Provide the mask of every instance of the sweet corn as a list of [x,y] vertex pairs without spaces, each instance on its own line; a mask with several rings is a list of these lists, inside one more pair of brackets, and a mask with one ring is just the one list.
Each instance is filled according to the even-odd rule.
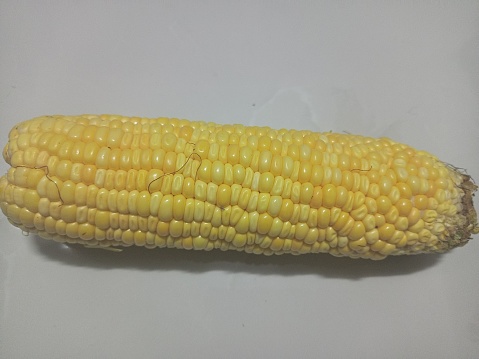
[[288,253],[297,254],[322,252],[354,258],[382,259],[389,255],[443,252],[466,243],[479,229],[472,199],[476,187],[469,176],[440,161],[432,155],[386,138],[377,139],[352,135],[228,125],[163,118],[130,118],[112,115],[84,115],[80,116],[44,116],[20,123],[11,130],[8,143],[3,150],[3,157],[11,167],[6,175],[0,178],[0,208],[12,224],[27,232],[60,242],[78,243],[88,247],[114,248],[131,246],[162,247],[204,250],[235,250],[265,255]]

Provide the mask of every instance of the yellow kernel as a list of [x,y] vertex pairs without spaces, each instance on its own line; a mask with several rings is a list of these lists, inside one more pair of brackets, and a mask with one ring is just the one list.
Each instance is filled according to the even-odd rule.
[[375,228],[365,233],[365,237],[368,244],[373,244],[379,241],[379,232],[377,228]]
[[224,182],[225,170],[224,165],[222,162],[218,161],[213,161],[211,169],[212,173],[211,175],[211,179],[215,184],[219,185],[223,183]]
[[359,221],[363,220],[368,213],[368,209],[366,205],[364,203],[363,205],[356,209],[351,211],[350,213],[352,218],[353,218],[358,221]]
[[392,205],[391,201],[388,197],[384,196],[381,196],[376,200],[377,204],[378,212],[382,214],[386,214],[390,209]]
[[[270,171],[272,159],[272,154],[270,151],[266,150],[262,150],[259,155],[258,162],[258,168],[259,172],[263,173],[264,172]],[[261,150],[261,148],[258,149]]]
[[428,200],[427,196],[423,195],[416,195],[413,200],[414,201],[414,205],[417,209],[422,210],[426,210],[428,207]]
[[384,247],[379,250],[379,254],[380,253],[387,256],[394,252],[396,250],[396,246],[394,244],[386,243]]
[[269,206],[270,201],[270,197],[271,197],[269,193],[259,193],[258,196],[257,206],[256,209],[259,213],[263,213],[267,211]]
[[329,209],[322,207],[318,209],[318,227],[324,229],[328,227],[331,219],[331,213]]
[[386,176],[383,176],[379,182],[378,185],[379,185],[380,193],[383,195],[388,195],[390,192],[392,188],[392,182],[390,178]]
[[307,182],[306,183],[302,183],[300,189],[300,197],[299,199],[300,203],[304,204],[308,204],[311,202],[313,195],[314,188],[313,187],[311,183]]
[[398,210],[400,216],[408,216],[411,211],[412,207],[412,203],[409,199],[401,198],[395,204],[395,206]]
[[173,218],[173,208],[174,200],[173,195],[170,194],[163,196],[160,207],[158,215],[159,220],[162,221],[167,222],[172,220]]
[[407,184],[410,188],[413,195],[416,195],[420,193],[421,187],[421,183],[420,178],[414,175],[411,176],[410,175],[406,182]]
[[333,229],[334,229],[337,231],[341,230],[346,224],[350,218],[349,214],[346,212],[341,212],[338,217],[336,221],[333,223],[332,224]]
[[270,172],[265,172],[261,174],[259,178],[259,184],[258,188],[260,192],[271,192],[274,182],[274,177],[272,173]]
[[291,219],[293,212],[294,206],[293,202],[289,199],[285,199],[282,201],[281,208],[279,215],[279,218],[283,221],[288,221]]
[[252,148],[248,146],[245,146],[240,148],[239,158],[240,164],[244,167],[249,167],[251,164],[253,157],[253,150]]
[[322,188],[323,194],[322,199],[323,205],[327,208],[331,208],[335,206],[337,194],[336,186],[335,186],[331,184],[327,184]]
[[376,227],[376,220],[374,215],[368,214],[362,220],[362,221],[365,227],[365,230],[368,232],[372,230]]
[[338,186],[337,188],[336,201],[336,206],[342,208],[346,203],[348,199],[348,196],[349,192],[346,188],[342,186]]
[[399,213],[396,207],[392,206],[389,211],[385,214],[385,218],[387,222],[392,223],[396,222],[399,216]]

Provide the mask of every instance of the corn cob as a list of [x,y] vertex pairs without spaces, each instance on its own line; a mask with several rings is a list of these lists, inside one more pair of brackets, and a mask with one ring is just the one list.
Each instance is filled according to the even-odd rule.
[[104,115],[46,116],[23,122],[13,128],[3,152],[4,159],[11,167],[6,175],[0,178],[0,207],[11,223],[24,231],[61,242],[78,243],[88,247],[114,248],[131,246],[160,247],[206,250],[235,250],[258,254],[298,254],[322,252],[354,258],[382,259],[389,255],[443,252],[466,243],[479,230],[472,200],[476,187],[469,176],[442,162],[430,154],[385,138],[377,139],[352,135],[228,125],[163,118],[151,119]]

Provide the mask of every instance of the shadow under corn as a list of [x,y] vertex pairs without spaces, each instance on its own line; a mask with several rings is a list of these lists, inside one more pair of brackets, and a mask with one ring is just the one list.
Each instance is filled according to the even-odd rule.
[[213,250],[213,251],[199,251],[171,249],[147,249],[139,247],[124,248],[120,253],[101,249],[92,249],[77,245],[66,245],[42,239],[34,236],[32,240],[35,251],[51,260],[62,262],[67,265],[102,269],[123,268],[129,268],[146,271],[167,271],[171,270],[198,273],[213,271],[223,271],[239,273],[248,273],[260,275],[280,275],[289,276],[311,274],[329,278],[339,278],[353,280],[370,277],[406,275],[424,270],[439,263],[441,255],[435,254],[389,257],[380,261],[376,261],[360,259],[339,258],[326,254],[309,254],[297,256],[287,254],[269,256],[249,254],[242,252]]

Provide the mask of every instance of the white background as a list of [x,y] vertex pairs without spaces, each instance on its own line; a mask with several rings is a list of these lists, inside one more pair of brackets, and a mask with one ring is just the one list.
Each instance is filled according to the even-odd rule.
[[[4,1],[0,2],[0,132],[2,147],[12,126],[19,121],[46,114],[114,113],[150,117],[167,116],[209,121],[348,132],[392,138],[432,152],[445,161],[466,169],[479,180],[479,1],[45,1]],[[344,259],[325,255],[266,257],[236,253],[133,249],[119,253],[66,247],[23,234],[0,216],[0,358],[479,358],[479,238],[449,254],[391,258],[380,262]],[[0,173],[7,172],[7,165],[1,160]]]

